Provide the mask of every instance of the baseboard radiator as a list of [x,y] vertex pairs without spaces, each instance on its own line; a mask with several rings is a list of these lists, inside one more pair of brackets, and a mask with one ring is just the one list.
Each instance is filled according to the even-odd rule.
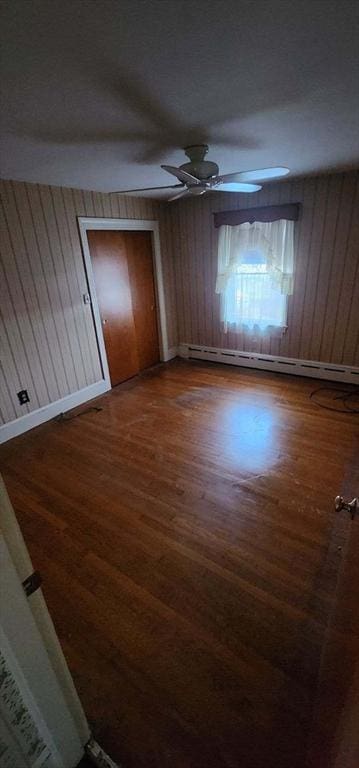
[[217,348],[202,345],[181,343],[178,348],[179,356],[187,359],[202,360],[228,364],[242,367],[246,367],[314,378],[355,384],[359,386],[359,368],[350,366],[338,365],[316,361],[304,360],[263,354],[259,353]]

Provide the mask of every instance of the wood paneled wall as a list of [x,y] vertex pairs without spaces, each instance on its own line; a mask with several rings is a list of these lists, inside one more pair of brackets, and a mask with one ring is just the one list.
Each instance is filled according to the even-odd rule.
[[[296,358],[354,365],[359,365],[359,172],[350,172],[342,174],[325,175],[267,185],[258,193],[247,195],[213,194],[174,203],[170,209],[171,227],[176,236],[167,245],[175,248],[174,257],[176,272],[179,342],[205,344],[209,346],[259,352]],[[218,231],[213,227],[213,212],[218,211],[286,202],[302,202],[301,218],[296,225],[296,268],[294,294],[289,298],[288,313],[288,330],[282,338],[261,339],[250,335],[221,332],[219,315],[219,297],[214,293],[216,279]]]
[[[122,197],[92,192],[8,181],[1,183],[1,203],[0,324],[0,423],[5,423],[48,404],[100,380],[102,376],[91,309],[82,299],[87,287],[77,225],[77,216],[88,216],[142,219],[160,219],[162,207],[158,202],[142,198]],[[166,247],[166,238],[172,235],[164,222],[162,241],[163,265],[168,321],[169,346],[177,344],[177,322],[175,314],[175,293],[170,249]],[[28,389],[31,402],[23,407],[19,405],[16,394],[20,389]]]

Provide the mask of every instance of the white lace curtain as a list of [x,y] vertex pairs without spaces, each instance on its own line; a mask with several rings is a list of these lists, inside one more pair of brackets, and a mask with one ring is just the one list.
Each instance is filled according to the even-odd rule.
[[246,222],[236,226],[221,226],[219,230],[218,259],[218,268],[216,290],[221,296],[221,319],[224,324],[224,331],[228,330],[228,326],[236,326],[235,330],[268,332],[274,328],[283,328],[286,324],[287,296],[293,292],[294,257],[294,221],[282,219],[272,222]]

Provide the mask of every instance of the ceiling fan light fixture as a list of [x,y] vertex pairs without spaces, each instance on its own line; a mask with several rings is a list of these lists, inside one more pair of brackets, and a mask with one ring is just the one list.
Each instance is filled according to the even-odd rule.
[[207,186],[197,185],[188,185],[187,190],[191,195],[195,196],[199,196],[203,194],[208,190]]
[[207,180],[219,174],[219,166],[215,163],[204,159],[208,151],[208,145],[204,144],[199,145],[193,145],[189,146],[184,149],[185,153],[190,160],[190,162],[185,163],[180,166],[180,169],[191,174],[200,180]]
[[206,180],[218,175],[219,171],[219,168],[217,164],[211,161],[200,160],[202,161],[192,161],[188,163],[183,164],[180,166],[181,170],[185,171],[192,174],[196,177],[201,180]]
[[[181,183],[161,188],[177,188],[181,190],[167,199],[170,203],[188,195],[200,196],[207,192],[242,193],[250,193],[257,192],[262,188],[262,184],[254,183],[271,180],[288,174],[290,169],[280,166],[219,175],[219,169],[216,163],[204,159],[209,147],[205,144],[199,145],[186,146],[184,151],[191,161],[183,164],[179,167],[163,164],[161,168],[176,178]],[[147,190],[126,190],[130,192]]]

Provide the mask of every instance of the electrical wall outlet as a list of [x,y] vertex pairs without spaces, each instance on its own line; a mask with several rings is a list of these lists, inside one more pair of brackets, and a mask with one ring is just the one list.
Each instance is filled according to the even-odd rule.
[[23,405],[29,402],[30,400],[27,390],[22,390],[17,393],[17,396],[19,400],[20,405]]

